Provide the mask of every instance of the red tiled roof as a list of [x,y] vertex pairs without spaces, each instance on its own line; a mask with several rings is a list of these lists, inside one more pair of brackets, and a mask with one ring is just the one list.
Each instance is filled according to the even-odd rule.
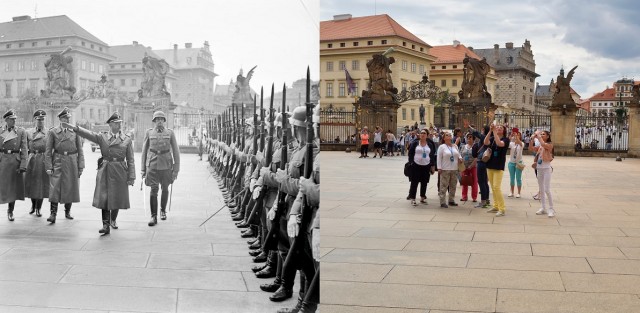
[[599,100],[606,100],[615,99],[615,89],[613,88],[608,88],[603,91],[604,92],[597,93],[589,99],[590,101]]
[[434,62],[434,64],[441,63],[449,63],[462,62],[466,54],[472,58],[478,59],[482,59],[482,58],[462,44],[458,44],[455,48],[453,45],[435,46],[430,49],[429,53],[437,58],[437,61]]
[[386,14],[379,15],[358,17],[342,20],[337,20],[321,21],[320,26],[320,41],[324,41],[346,39],[367,38],[389,36],[398,36],[422,44],[429,46],[428,44],[407,30]]

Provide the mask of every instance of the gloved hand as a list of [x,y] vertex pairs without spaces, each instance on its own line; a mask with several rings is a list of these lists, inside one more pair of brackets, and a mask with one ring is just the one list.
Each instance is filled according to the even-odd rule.
[[78,176],[80,179],[81,174],[82,176],[83,170],[84,169],[79,169],[78,172]]
[[281,183],[286,179],[287,175],[285,171],[281,169],[278,169],[276,173],[276,178],[275,178],[278,183]]
[[276,209],[277,208],[273,207],[268,211],[267,216],[267,218],[271,221],[273,221],[275,217],[276,213]]
[[146,176],[146,172],[145,171],[141,171],[141,177],[144,179]]
[[260,176],[262,176],[267,175],[270,171],[271,170],[267,167],[261,167],[260,171],[259,172]]
[[254,189],[255,189],[257,180],[253,178],[252,178],[250,182],[250,187],[249,185],[250,189],[249,189],[252,193]]
[[303,194],[307,195],[314,184],[312,180],[311,179],[307,179],[303,177],[300,177],[299,182],[299,189]]
[[312,244],[311,242],[312,248],[312,254],[313,258],[317,261],[320,261],[320,228],[315,228],[313,229],[312,238]]
[[178,173],[177,172],[173,172],[173,181],[177,180]]
[[53,170],[46,170],[46,172],[48,175],[52,175],[53,174]]
[[289,237],[291,238],[295,238],[298,234],[299,230],[299,226],[297,220],[297,215],[290,215],[289,218],[287,225],[287,232]]
[[135,185],[134,184],[134,180],[130,180],[126,182],[128,183],[127,184],[131,186]]
[[254,200],[258,199],[261,192],[262,188],[261,186],[258,186],[253,190],[252,197]]
[[27,171],[26,170],[25,168],[19,168],[17,171],[18,174],[21,174]]

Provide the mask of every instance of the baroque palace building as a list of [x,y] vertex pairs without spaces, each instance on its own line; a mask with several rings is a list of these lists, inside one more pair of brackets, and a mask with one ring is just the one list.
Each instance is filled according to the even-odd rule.
[[[335,15],[333,20],[320,22],[320,75],[319,90],[321,107],[324,111],[328,109],[350,111],[354,110],[353,104],[363,91],[367,89],[368,79],[367,61],[371,59],[372,55],[385,52],[389,47],[394,49],[385,56],[395,58],[395,63],[390,65],[392,82],[399,91],[418,83],[424,74],[428,75],[432,63],[437,59],[429,53],[431,46],[407,30],[386,14],[360,17],[353,17],[349,14]],[[420,103],[425,104],[426,110],[425,119],[427,123],[433,122],[433,107],[427,99],[408,101],[402,104],[398,112],[398,126],[412,125],[420,120],[419,111]],[[350,94],[346,79],[345,68],[355,83],[355,92]]]

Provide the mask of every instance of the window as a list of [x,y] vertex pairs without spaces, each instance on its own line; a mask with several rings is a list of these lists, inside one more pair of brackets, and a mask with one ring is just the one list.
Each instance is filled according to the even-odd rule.
[[441,87],[446,87],[446,80],[441,80]]
[[32,47],[37,47],[37,42],[32,42]]
[[60,41],[60,45],[64,45],[66,42],[66,40],[62,39]]
[[[82,40],[81,44],[83,47],[87,44],[83,41]],[[92,114],[91,114],[92,116],[94,115]]]
[[431,66],[431,69],[434,70],[435,70],[435,66]]
[[368,41],[367,44],[369,46],[373,45],[373,41]]
[[408,63],[407,61],[403,60],[402,63],[402,69],[403,71],[407,71]]
[[340,43],[340,47],[344,47],[347,45],[344,43]]
[[38,88],[38,81],[36,80],[31,80],[30,83],[30,87],[31,91],[36,92],[37,94]]
[[326,70],[329,71],[333,71],[333,62],[327,62],[326,66]]
[[136,64],[132,64],[131,67],[131,68],[135,68],[138,66]]
[[523,86],[523,90],[526,91],[526,86]]
[[523,104],[527,102],[526,101],[525,95],[522,95],[522,102]]
[[413,43],[412,45],[412,49],[415,49],[415,45]]
[[12,69],[11,62],[6,62],[5,65],[5,72],[9,72],[13,70]]
[[52,41],[46,41],[46,46],[51,46],[52,45]]
[[452,82],[452,86],[455,87],[457,86],[457,79],[453,79]]
[[192,60],[192,58],[191,57],[187,57],[186,62],[188,63],[186,64],[191,64]]
[[19,48],[23,48],[24,47],[24,43],[19,43]]
[[441,69],[446,69],[446,66],[441,66]]
[[415,120],[415,108],[411,108],[411,120]]
[[411,63],[411,72],[415,73],[416,71],[416,63]]
[[103,65],[99,65],[98,68],[98,72],[102,74],[104,71],[104,67]]
[[17,93],[18,97],[22,96],[22,95],[24,91],[25,84],[24,80],[19,80],[21,81],[18,81]]
[[430,80],[430,84],[431,86],[435,86],[435,80]]
[[353,95],[357,95],[359,94],[358,91],[358,84],[357,82],[353,82],[354,86],[353,87]]
[[406,108],[402,108],[402,119],[405,120],[407,119]]
[[402,85],[402,90],[406,90],[407,88],[407,82],[402,82],[401,87]]
[[126,80],[124,79],[120,79],[120,86],[125,86],[126,82]]
[[94,49],[94,44],[92,44],[90,45],[91,49]]
[[92,108],[90,108],[90,119],[94,119],[94,109]]
[[354,47],[359,46],[359,42],[353,42],[353,45]]
[[37,70],[38,68],[38,62],[36,60],[32,60],[31,63],[31,68],[32,72],[33,70]]
[[10,44],[6,44],[6,49],[10,49],[12,45]]
[[424,48],[422,47],[420,47],[420,52],[423,52],[424,50]]
[[80,79],[80,88],[81,90],[85,90],[87,85],[87,81],[84,79]]
[[387,43],[387,40],[381,40],[381,44],[384,45],[388,44]]
[[327,87],[326,96],[329,97],[333,97],[333,83],[327,83]]
[[123,65],[122,63],[121,68],[124,69],[125,67],[124,63]]
[[425,72],[425,67],[424,65],[420,65],[419,68],[419,72],[420,74],[424,74]]
[[327,44],[327,46],[328,48],[332,48],[334,46],[332,45],[334,44],[331,43]]
[[352,60],[352,70],[359,70],[359,61],[357,60]]
[[403,41],[402,44],[403,47],[406,46],[406,42]]
[[339,69],[342,70],[346,69],[346,61],[339,61]]
[[99,47],[99,51],[103,52],[101,51],[103,51],[103,47]]
[[109,82],[112,86],[116,86],[115,85],[114,79],[110,79]]
[[452,65],[453,69],[457,69],[457,65]]
[[95,65],[92,61],[90,64],[90,70],[91,72],[95,72]]
[[346,84],[344,83],[339,83],[339,97],[344,97],[345,95],[345,88]]
[[526,80],[528,78],[524,75],[523,74],[523,79]]
[[87,61],[83,60],[81,62],[81,68],[82,70],[86,70],[86,62]]
[[508,77],[511,78],[514,76],[510,73]]
[[529,103],[531,106],[532,102],[532,97],[530,94],[529,99]]
[[512,85],[510,83],[509,88],[510,89],[512,89]]
[[12,82],[9,81],[5,82],[5,97],[8,98],[12,98],[11,87],[11,83]]
[[85,108],[81,108],[81,113],[82,119],[86,119],[86,113]]
[[131,82],[131,86],[137,86],[137,79],[132,79]]
[[18,61],[18,71],[24,71],[24,61]]

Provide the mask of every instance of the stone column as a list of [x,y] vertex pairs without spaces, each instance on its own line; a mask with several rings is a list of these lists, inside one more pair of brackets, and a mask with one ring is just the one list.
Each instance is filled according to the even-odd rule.
[[572,105],[565,109],[561,108],[556,108],[550,107],[549,109],[551,113],[551,123],[552,131],[551,136],[554,147],[554,154],[564,156],[575,156],[575,138],[576,116],[577,108],[572,108],[576,105]]
[[640,157],[640,140],[638,140],[640,137],[640,105],[630,105],[628,108],[628,112],[629,142],[629,146],[627,156],[636,158]]

